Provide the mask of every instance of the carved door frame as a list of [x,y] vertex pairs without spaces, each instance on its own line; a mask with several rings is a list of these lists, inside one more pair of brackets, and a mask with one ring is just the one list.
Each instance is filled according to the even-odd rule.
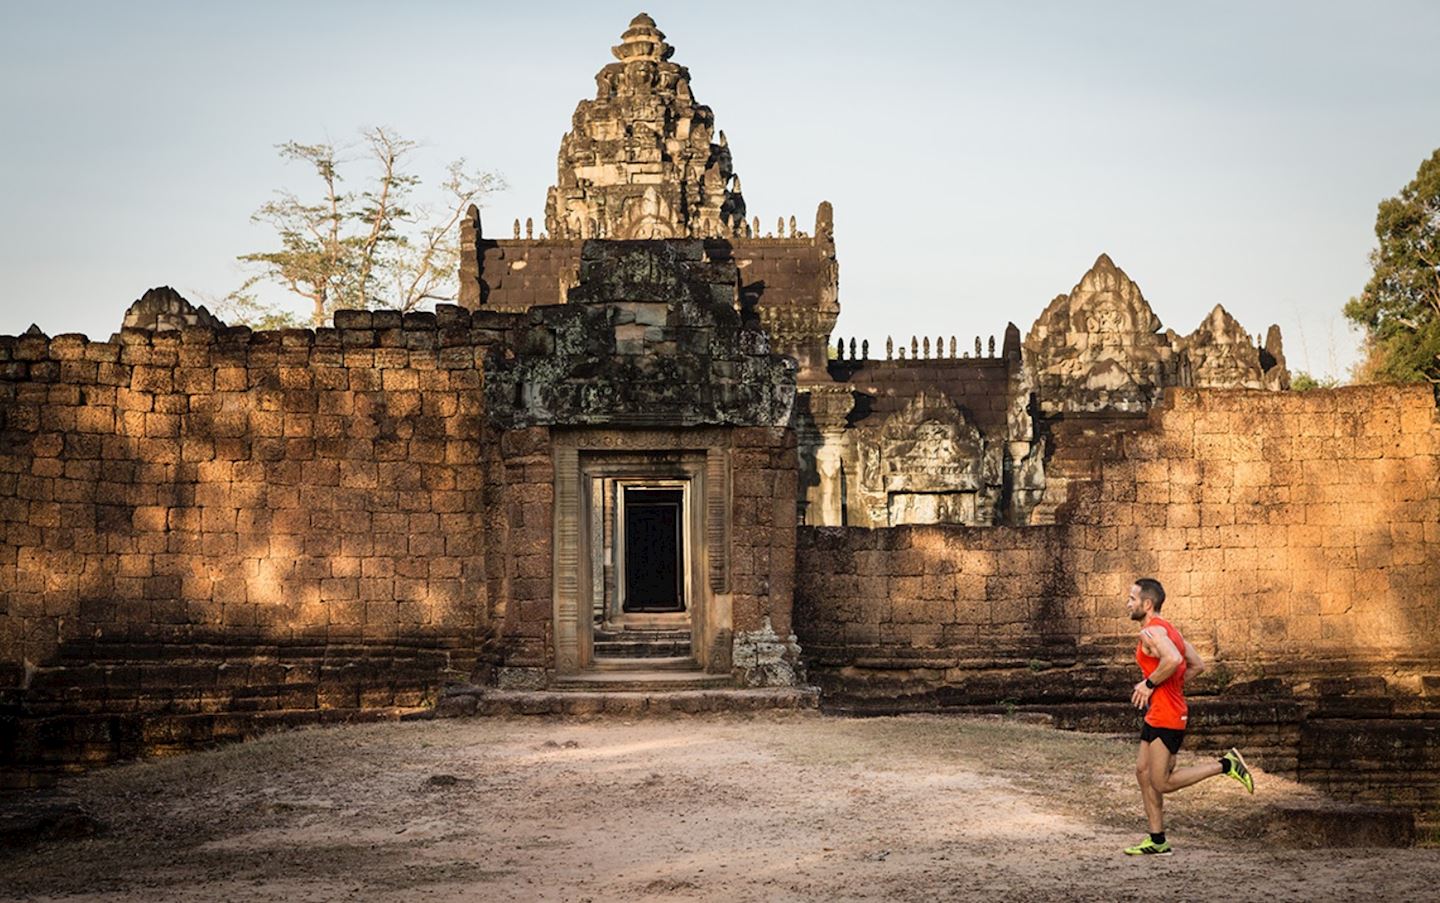
[[[558,429],[552,433],[555,490],[553,560],[553,661],[556,675],[574,675],[593,666],[593,584],[589,549],[592,520],[588,486],[595,477],[651,478],[684,481],[690,485],[691,510],[686,526],[691,535],[689,578],[693,587],[690,614],[693,652],[702,669],[729,672],[729,649],[720,650],[733,632],[730,581],[730,429],[714,427],[676,430]],[[645,454],[654,454],[662,460],[646,463]]]

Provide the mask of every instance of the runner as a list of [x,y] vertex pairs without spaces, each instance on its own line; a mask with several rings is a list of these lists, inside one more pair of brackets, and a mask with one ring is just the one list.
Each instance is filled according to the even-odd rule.
[[1240,753],[1233,748],[1216,761],[1174,770],[1175,759],[1185,734],[1189,710],[1183,693],[1186,675],[1197,675],[1205,669],[1204,661],[1173,625],[1158,616],[1166,597],[1161,583],[1151,578],[1140,578],[1130,587],[1127,603],[1129,618],[1142,624],[1135,656],[1145,678],[1133,688],[1131,702],[1144,713],[1136,770],[1150,831],[1148,838],[1124,851],[1128,855],[1171,855],[1172,847],[1165,836],[1163,808],[1164,795],[1223,773],[1240,782],[1250,793],[1254,793],[1254,781]]

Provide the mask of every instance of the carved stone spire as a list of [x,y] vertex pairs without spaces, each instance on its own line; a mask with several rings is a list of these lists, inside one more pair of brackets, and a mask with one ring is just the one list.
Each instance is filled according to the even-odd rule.
[[622,62],[641,60],[656,62],[667,60],[673,55],[673,47],[665,42],[665,35],[657,28],[654,20],[647,14],[642,12],[631,21],[629,27],[622,35],[622,43],[612,48],[613,55]]
[[562,138],[556,185],[550,189],[546,206],[546,230],[551,238],[641,239],[733,236],[743,229],[745,203],[733,171],[728,143],[715,131],[713,111],[694,102],[688,69],[669,61],[673,51],[651,17],[642,13],[633,19],[612,52],[618,61],[607,65],[597,75],[597,96],[576,106],[572,130]]

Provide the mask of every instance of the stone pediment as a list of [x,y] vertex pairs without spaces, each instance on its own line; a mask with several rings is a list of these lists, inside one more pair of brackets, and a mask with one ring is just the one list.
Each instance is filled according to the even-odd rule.
[[788,422],[795,392],[795,365],[791,359],[771,354],[767,337],[753,318],[743,318],[736,308],[739,275],[733,264],[710,262],[700,241],[587,241],[583,247],[579,285],[570,291],[567,304],[531,308],[514,356],[492,355],[485,365],[487,409],[496,422],[505,427],[537,425],[617,426],[782,425]]
[[[1277,381],[1280,374],[1267,372],[1276,369],[1275,355],[1259,345],[1224,307],[1218,304],[1197,328],[1180,342],[1187,360],[1191,385],[1201,388],[1250,388],[1254,389],[1281,388]],[[1278,329],[1272,328],[1272,342],[1277,348],[1279,343]]]
[[977,489],[979,482],[979,460],[983,440],[979,431],[966,415],[942,392],[921,392],[904,407],[892,413],[876,426],[862,432],[862,440],[880,452],[869,461],[878,467],[866,467],[861,476],[862,484],[883,490],[944,491]]
[[855,431],[858,468],[856,491],[875,523],[883,524],[948,522],[953,523],[989,522],[994,506],[992,487],[1000,484],[1000,446],[989,444],[969,416],[943,392],[922,391],[906,404],[873,424],[858,426]]
[[1032,370],[1042,409],[1050,413],[1062,411],[1146,411],[1174,369],[1173,352],[1169,339],[1160,333],[1161,324],[1137,285],[1103,253],[1069,294],[1057,296],[1033,325],[1024,343],[1027,366]]
[[194,305],[168,285],[149,289],[127,309],[122,324],[122,328],[136,328],[157,331],[178,330],[188,326],[202,326],[213,329],[223,329],[225,324],[208,311],[207,307]]

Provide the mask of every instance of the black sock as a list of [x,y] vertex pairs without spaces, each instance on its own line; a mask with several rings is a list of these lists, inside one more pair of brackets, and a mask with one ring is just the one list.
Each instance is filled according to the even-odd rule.
[[1157,833],[1153,832],[1149,835],[1152,842],[1157,845],[1163,845],[1166,841],[1165,831],[1161,831]]
[[1222,769],[1221,774],[1230,774],[1232,769],[1232,761],[1226,757],[1222,757],[1218,760]]

